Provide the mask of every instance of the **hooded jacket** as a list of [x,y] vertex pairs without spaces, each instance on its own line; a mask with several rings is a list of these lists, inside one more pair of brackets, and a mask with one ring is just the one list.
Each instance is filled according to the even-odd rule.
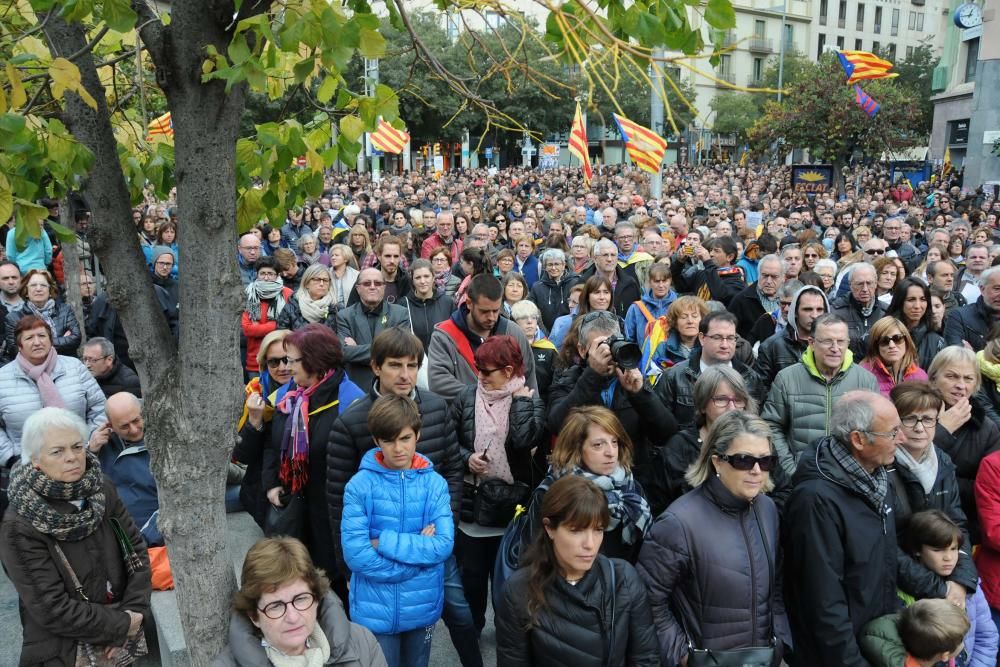
[[397,304],[407,309],[412,331],[421,340],[425,353],[429,348],[431,336],[436,325],[448,319],[455,308],[453,298],[435,290],[434,294],[429,299],[421,299],[411,292]]
[[765,399],[767,390],[772,384],[778,372],[801,361],[803,355],[809,344],[808,340],[800,338],[798,334],[797,311],[800,298],[806,291],[823,296],[824,312],[829,312],[830,308],[829,300],[823,290],[814,286],[808,285],[796,290],[787,314],[788,322],[784,330],[771,336],[760,343],[754,368],[760,377],[760,386],[763,391],[761,395],[755,397],[761,405]]
[[558,281],[552,279],[546,271],[531,287],[529,298],[537,305],[541,313],[541,322],[546,332],[550,330],[556,318],[561,315],[568,314],[569,310],[567,300],[571,288],[579,282],[580,277],[566,270]]
[[774,447],[786,472],[793,475],[799,455],[819,437],[830,435],[832,426],[830,421],[833,406],[837,399],[849,391],[860,389],[878,392],[878,385],[874,376],[867,370],[854,363],[850,350],[846,350],[841,368],[833,378],[829,380],[818,371],[811,346],[803,355],[801,362],[780,371],[777,375],[761,411],[761,417],[771,426]]
[[895,526],[890,515],[894,500],[892,483],[882,510],[876,511],[853,483],[830,450],[833,436],[817,440],[804,454],[793,478],[793,489],[784,509],[783,534],[785,582],[784,592],[795,648],[791,667],[869,667],[860,652],[859,641],[864,627],[875,618],[893,612],[899,603],[896,594],[897,548]]
[[689,640],[695,647],[719,650],[769,646],[774,636],[790,645],[791,640],[782,600],[779,560],[779,515],[774,503],[762,494],[751,502],[733,495],[716,476],[710,474],[705,483],[674,501],[657,520],[642,546],[637,567],[650,595],[654,622],[659,640],[661,664],[674,666],[687,654]]
[[[340,601],[335,594],[329,592],[320,600],[317,615],[317,623],[326,636],[330,646],[330,657],[325,664],[346,667],[388,667],[385,658],[374,636],[367,628],[349,621]],[[256,629],[244,614],[235,612],[231,615],[228,637],[228,644],[212,663],[213,667],[272,667]]]
[[[372,449],[365,453],[358,472],[346,485],[341,530],[341,541],[345,562],[352,572],[350,582],[350,614],[352,619],[377,634],[394,634],[434,625],[440,619],[444,600],[444,561],[452,554],[455,529],[449,499],[448,485],[424,456],[414,453],[410,470],[393,470],[383,465],[381,449]],[[434,523],[434,536],[423,536],[421,530]]]
[[[506,667],[525,667],[545,665],[572,665],[576,667],[603,667],[607,665],[628,665],[632,667],[656,667],[660,664],[657,652],[657,640],[645,589],[635,569],[625,561],[598,555],[592,567],[576,585],[571,585],[558,575],[544,590],[547,607],[538,612],[536,625],[527,631],[530,568],[520,568],[506,582],[496,616],[497,664]],[[614,567],[614,589],[611,575]]]

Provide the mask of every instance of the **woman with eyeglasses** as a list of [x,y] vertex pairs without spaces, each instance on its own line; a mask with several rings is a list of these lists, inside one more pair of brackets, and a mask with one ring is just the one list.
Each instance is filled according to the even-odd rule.
[[[742,659],[732,655],[721,664],[780,664],[782,644],[792,644],[780,591],[779,524],[778,508],[765,494],[772,486],[769,473],[779,467],[767,422],[746,412],[734,410],[718,417],[707,433],[698,456],[685,475],[692,490],[673,502],[655,523],[640,552],[637,568],[647,587],[659,641],[661,665],[687,665],[691,650],[721,652],[744,651]],[[713,664],[711,655],[702,664]]]
[[900,281],[894,290],[892,299],[886,312],[887,316],[895,318],[903,323],[910,334],[917,352],[917,363],[920,368],[928,369],[935,355],[945,346],[945,341],[934,326],[930,289],[925,282],[918,278],[910,276]]
[[965,244],[962,236],[956,234],[952,234],[949,239],[947,248],[948,252],[948,258],[959,268],[964,267],[965,263],[965,259],[964,255],[965,249]]
[[304,545],[298,540],[286,537],[260,539],[248,552],[243,564],[240,589],[235,594],[226,647],[213,663],[213,667],[268,667],[338,665],[346,667],[388,667],[385,658],[373,634],[363,626],[350,622],[339,599],[330,590],[330,583],[324,572],[315,565]]
[[899,384],[906,381],[919,381],[927,379],[927,373],[918,366],[917,349],[905,325],[898,319],[886,316],[876,321],[869,332],[867,353],[860,365],[871,372],[876,378],[881,393],[887,397],[892,389]]
[[285,307],[278,319],[278,327],[282,329],[297,330],[310,323],[322,324],[336,331],[336,320],[337,304],[335,295],[331,288],[332,282],[330,269],[321,264],[314,264],[307,267],[302,275],[299,287],[289,298]]
[[973,544],[978,544],[980,539],[978,518],[973,487],[980,463],[986,455],[1000,449],[1000,429],[987,414],[988,401],[979,393],[981,378],[975,352],[962,346],[947,346],[937,354],[928,371],[929,381],[941,395],[944,402],[934,437],[935,445],[950,456],[955,465],[964,512],[968,521],[970,537]]
[[927,510],[941,510],[964,531],[955,572],[946,580],[911,558],[899,559],[898,585],[901,590],[915,598],[953,596],[964,601],[966,592],[976,590],[977,574],[971,558],[972,550],[966,530],[967,518],[962,508],[960,489],[955,466],[949,456],[933,444],[943,402],[941,395],[930,383],[923,381],[909,381],[896,386],[889,395],[899,415],[904,438],[895,449],[895,466],[889,468],[888,475],[896,496],[892,514],[897,528],[896,534],[902,546],[907,520],[915,513]]
[[40,269],[31,269],[24,273],[18,293],[22,301],[19,306],[8,307],[4,323],[5,339],[3,364],[12,360],[19,353],[14,333],[18,323],[23,317],[36,316],[47,324],[53,336],[52,343],[58,354],[70,357],[77,357],[81,338],[81,328],[71,307],[59,297],[58,285],[53,277],[48,271]]
[[435,287],[448,296],[454,298],[461,283],[461,279],[452,272],[451,256],[451,252],[449,248],[445,246],[441,246],[431,251],[428,258],[431,263],[435,278]]
[[[264,337],[279,327],[279,319],[283,314],[292,295],[292,290],[283,285],[276,260],[271,257],[261,257],[255,262],[256,279],[245,288],[245,296],[244,311],[241,318],[241,330],[247,342],[246,351],[245,368],[250,377],[256,376],[260,371],[257,360],[260,345]],[[280,328],[291,328],[286,325]]]

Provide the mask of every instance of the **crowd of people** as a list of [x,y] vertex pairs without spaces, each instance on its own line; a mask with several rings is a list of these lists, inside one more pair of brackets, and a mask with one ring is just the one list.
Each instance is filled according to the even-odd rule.
[[[494,624],[498,665],[826,666],[997,665],[1000,578],[1000,200],[942,178],[913,186],[893,184],[883,164],[846,169],[842,189],[812,195],[793,191],[786,167],[665,167],[661,198],[652,198],[640,173],[604,166],[587,185],[578,170],[464,170],[435,175],[329,175],[325,196],[290,210],[283,225],[261,224],[240,236],[234,252],[246,299],[240,325],[245,401],[227,485],[227,509],[248,511],[267,535],[248,552],[220,665],[427,665],[436,624],[443,621],[463,667],[483,665],[480,637]],[[66,302],[60,248],[44,234],[20,247],[10,232],[0,275],[0,457],[4,503],[0,557],[21,599],[24,636],[21,664],[79,664],[79,656],[127,661],[143,652],[142,623],[150,624],[148,548],[161,548],[156,485],[144,444],[141,391],[118,315],[102,292],[97,264],[84,248],[82,322]],[[176,332],[185,214],[169,202],[152,202],[135,210],[136,229],[161,306]]]

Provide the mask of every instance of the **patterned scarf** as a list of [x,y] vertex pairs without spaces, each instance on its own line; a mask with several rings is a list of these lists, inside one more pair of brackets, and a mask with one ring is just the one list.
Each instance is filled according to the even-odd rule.
[[888,476],[884,467],[880,466],[870,475],[851,454],[848,448],[837,439],[830,438],[830,450],[834,458],[847,474],[857,490],[863,494],[868,502],[881,516],[888,491]]
[[[9,489],[10,508],[28,520],[35,529],[60,541],[79,541],[93,534],[105,516],[106,503],[103,491],[103,477],[97,456],[87,451],[87,469],[79,481],[68,483],[55,481],[30,464],[17,463],[11,471]],[[85,501],[82,511],[65,514],[55,509],[49,501],[53,500],[72,501]]]
[[21,369],[30,379],[34,381],[38,389],[43,407],[56,407],[61,408],[65,407],[63,399],[52,378],[52,374],[57,369],[58,357],[55,347],[51,347],[44,362],[38,365],[33,364],[19,352],[16,357],[16,362]]
[[485,479],[498,478],[509,484],[514,482],[504,446],[507,438],[509,427],[509,415],[514,392],[525,386],[525,378],[521,376],[514,376],[501,389],[493,390],[485,389],[481,382],[477,388],[475,399],[475,453],[489,453],[487,457],[487,469],[483,476]]
[[286,421],[281,441],[279,479],[293,494],[301,493],[308,481],[309,437],[309,404],[310,398],[318,388],[333,376],[334,370],[329,370],[317,383],[305,389],[299,388],[288,391],[277,405],[277,410],[290,416]]
[[35,304],[28,300],[23,301],[23,312],[34,315],[46,322],[52,332],[52,335],[58,335],[53,319],[56,313],[55,301],[51,298],[39,309]]
[[312,299],[308,293],[304,286],[300,286],[296,293],[296,297],[302,314],[306,321],[312,323],[325,323],[331,311],[331,306],[334,300],[334,295],[332,289],[319,299]]
[[604,530],[611,531],[621,526],[623,543],[631,545],[635,544],[647,534],[652,522],[651,510],[646,499],[635,482],[632,475],[619,465],[610,475],[598,475],[578,466],[569,471],[565,471],[555,478],[568,474],[581,476],[593,482],[603,490],[607,500],[611,520]]
[[274,307],[269,314],[271,320],[276,320],[284,308],[286,304],[283,294],[283,282],[280,277],[273,281],[263,280],[255,280],[246,287],[246,304],[245,308],[252,321],[261,321],[261,302],[274,300]]
[[759,301],[766,312],[771,312],[777,309],[780,313],[780,302],[778,298],[774,297],[769,297],[763,293],[758,285],[756,290]]

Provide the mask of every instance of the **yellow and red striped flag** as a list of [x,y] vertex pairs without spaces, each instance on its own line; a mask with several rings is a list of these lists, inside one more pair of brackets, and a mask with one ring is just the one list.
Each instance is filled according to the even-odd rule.
[[846,82],[849,85],[861,80],[888,78],[893,78],[899,75],[888,71],[892,69],[893,64],[869,52],[853,51],[838,51],[838,58],[848,78]]
[[374,147],[384,152],[398,154],[402,152],[405,146],[410,139],[410,135],[405,131],[394,128],[391,124],[380,118],[376,131],[370,134],[370,139]]
[[172,124],[171,112],[167,112],[161,116],[151,121],[148,126],[146,140],[150,141],[154,136],[159,135],[172,138],[174,135]]
[[593,174],[588,151],[588,142],[586,132],[586,128],[583,121],[580,105],[578,101],[569,139],[568,146],[570,153],[581,161],[584,177],[585,186],[590,186]]
[[667,141],[651,130],[617,114],[613,115],[629,154],[636,166],[643,170],[654,174],[658,173],[667,147]]

